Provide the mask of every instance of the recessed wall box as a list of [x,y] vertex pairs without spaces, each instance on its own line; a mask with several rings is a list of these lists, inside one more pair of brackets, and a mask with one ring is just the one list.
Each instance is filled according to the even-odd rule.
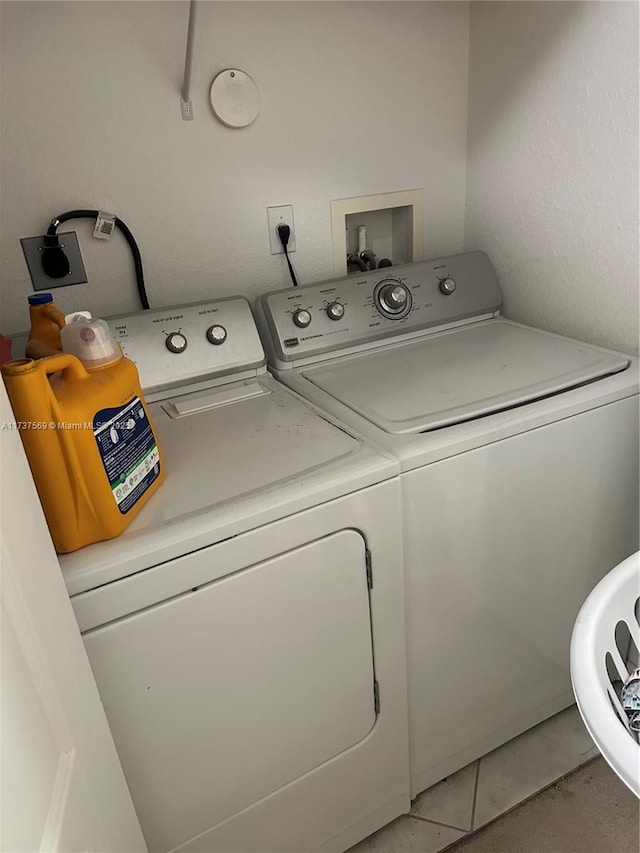
[[367,249],[374,252],[378,262],[383,258],[388,258],[393,264],[421,261],[424,256],[424,191],[420,189],[410,190],[333,200],[331,206],[332,239],[335,277],[347,275],[347,254],[358,252],[358,228],[365,225],[367,236]]

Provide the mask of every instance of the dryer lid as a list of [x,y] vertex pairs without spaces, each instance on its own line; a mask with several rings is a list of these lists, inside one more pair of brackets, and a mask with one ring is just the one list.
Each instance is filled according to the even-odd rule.
[[413,434],[463,422],[556,394],[626,369],[630,362],[624,356],[580,342],[497,318],[471,326],[436,334],[416,341],[386,347],[373,353],[369,352],[304,370],[305,378],[388,433]]
[[150,410],[164,455],[167,480],[122,535],[59,557],[69,593],[74,595],[294,514],[389,479],[396,474],[396,463],[340,428],[268,375],[255,379],[152,403]]

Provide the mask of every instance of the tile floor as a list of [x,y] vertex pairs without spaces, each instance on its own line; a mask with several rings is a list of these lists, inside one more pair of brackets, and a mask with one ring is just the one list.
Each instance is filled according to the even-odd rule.
[[447,853],[637,853],[640,848],[640,812],[636,798],[615,775],[602,758],[596,758],[476,833],[470,835],[448,849]]
[[[569,773],[580,767],[599,754],[583,725],[576,707],[572,706],[459,771],[421,794],[413,803],[409,814],[401,817],[352,848],[348,853],[437,853],[504,814]],[[515,853],[515,849],[501,848],[510,853]]]

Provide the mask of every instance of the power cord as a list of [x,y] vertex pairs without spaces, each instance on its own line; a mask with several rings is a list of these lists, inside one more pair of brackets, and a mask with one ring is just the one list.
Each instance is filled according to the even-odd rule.
[[[42,263],[45,272],[52,277],[60,278],[67,274],[69,269],[69,262],[58,240],[57,229],[59,225],[72,219],[84,218],[97,219],[100,211],[94,210],[71,210],[56,217],[52,220],[45,236]],[[145,286],[141,255],[134,237],[130,230],[121,219],[115,216],[115,225],[121,231],[129,246],[133,256],[138,293],[142,308],[148,310],[149,304]]]
[[283,223],[279,223],[276,229],[279,238],[287,261],[294,288],[298,286],[298,282],[295,275],[289,256],[287,248],[291,233],[290,226]]

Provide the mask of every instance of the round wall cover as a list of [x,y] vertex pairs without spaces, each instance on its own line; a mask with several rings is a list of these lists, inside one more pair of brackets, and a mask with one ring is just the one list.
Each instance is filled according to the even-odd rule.
[[252,78],[243,71],[236,69],[226,69],[218,74],[212,82],[210,92],[210,100],[213,111],[217,119],[228,127],[235,128],[245,127],[255,121],[260,109],[260,100],[258,88]]

